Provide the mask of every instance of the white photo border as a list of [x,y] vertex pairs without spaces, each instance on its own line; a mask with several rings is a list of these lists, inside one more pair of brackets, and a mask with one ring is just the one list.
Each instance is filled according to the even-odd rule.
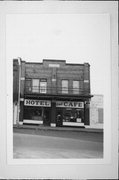
[[[118,125],[118,120],[116,115],[118,114],[117,108],[118,106],[118,89],[116,84],[118,81],[118,77],[116,77],[118,73],[118,67],[116,66],[118,63],[118,50],[117,38],[118,34],[117,27],[117,22],[113,19],[118,16],[115,12],[118,8],[118,2],[47,2],[49,3],[43,2],[19,2],[21,3],[13,2],[4,2],[0,4],[1,12],[1,21],[0,23],[2,27],[1,33],[2,35],[1,56],[4,61],[4,66],[5,72],[2,71],[4,75],[6,74],[7,81],[3,82],[3,87],[7,88],[4,93],[6,98],[7,93],[7,119],[5,115],[1,122],[1,132],[2,138],[4,135],[3,141],[1,137],[1,145],[4,145],[1,149],[1,163],[5,165],[0,167],[2,170],[2,176],[9,178],[32,178],[36,177],[49,178],[94,178],[103,178],[108,177],[115,178],[117,170],[117,161],[116,159],[118,154],[117,149]],[[110,61],[107,68],[110,68],[110,73],[111,77],[108,85],[110,88],[109,94],[104,97],[104,119],[108,118],[109,122],[104,121],[104,141],[106,144],[104,150],[104,159],[83,159],[77,160],[73,159],[65,160],[58,160],[46,159],[48,160],[41,159],[40,160],[13,159],[13,133],[12,110],[12,79],[13,69],[12,65],[10,61],[6,60],[6,54],[5,45],[6,41],[5,36],[5,28],[6,15],[10,14],[21,13],[40,13],[38,12],[47,14],[52,13],[66,13],[77,14],[83,13],[85,14],[92,13],[96,14],[101,13],[105,13],[110,19],[110,41],[111,39],[110,48]],[[5,86],[5,82],[7,82],[7,87]],[[41,171],[37,171],[40,167]],[[93,10],[97,7],[98,6],[97,10]],[[115,119],[112,122],[112,117]],[[4,123],[4,118],[7,120]],[[91,172],[96,172],[92,175]],[[45,171],[50,169],[47,173]],[[58,171],[60,166],[60,172]],[[110,7],[112,9],[110,12]],[[80,172],[77,170],[80,169]],[[6,112],[6,110],[3,111]]]

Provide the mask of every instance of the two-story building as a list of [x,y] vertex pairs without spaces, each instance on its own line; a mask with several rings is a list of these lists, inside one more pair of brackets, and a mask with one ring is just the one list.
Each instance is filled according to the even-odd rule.
[[41,63],[27,62],[20,59],[14,59],[13,62],[14,67],[16,66],[17,71],[14,74],[13,87],[13,98],[18,97],[16,98],[18,110],[15,112],[18,112],[16,122],[20,124],[37,124],[47,126],[74,126],[81,127],[79,126],[85,127],[85,125],[90,125],[90,118],[89,112],[91,95],[90,92],[90,66],[88,63],[80,64],[70,64],[63,60],[54,60],[46,59]]

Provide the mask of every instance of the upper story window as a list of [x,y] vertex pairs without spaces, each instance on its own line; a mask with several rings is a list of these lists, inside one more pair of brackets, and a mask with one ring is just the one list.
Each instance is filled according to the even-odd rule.
[[32,86],[31,79],[26,79],[25,82],[25,88],[26,92],[31,92],[32,88]]
[[39,91],[39,79],[32,79],[32,92],[34,92],[38,93]]
[[77,80],[73,81],[73,94],[79,94],[79,81],[75,81]]
[[68,94],[68,80],[62,80],[62,93],[64,94]]
[[25,84],[25,88],[26,92],[39,93],[47,93],[47,80],[45,79],[26,79]]
[[46,93],[47,91],[47,83],[46,79],[41,79],[40,82],[40,93]]

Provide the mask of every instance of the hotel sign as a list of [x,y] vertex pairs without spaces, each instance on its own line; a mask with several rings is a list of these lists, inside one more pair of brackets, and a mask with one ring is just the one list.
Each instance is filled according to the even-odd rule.
[[60,107],[73,108],[84,108],[84,103],[83,102],[79,102],[67,101],[57,101],[56,103],[56,107]]
[[24,104],[26,106],[33,106],[46,107],[51,107],[51,101],[43,100],[37,100],[25,99]]

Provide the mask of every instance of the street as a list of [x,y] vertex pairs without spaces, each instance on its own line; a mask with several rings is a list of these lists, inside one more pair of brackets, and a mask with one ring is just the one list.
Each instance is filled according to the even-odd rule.
[[27,133],[14,132],[13,137],[13,157],[16,158],[28,158],[26,159],[35,158],[41,158],[45,159],[52,158],[58,159],[59,158],[102,158],[103,156],[103,147],[102,134],[98,133],[71,132],[45,131],[41,131],[37,134]]

